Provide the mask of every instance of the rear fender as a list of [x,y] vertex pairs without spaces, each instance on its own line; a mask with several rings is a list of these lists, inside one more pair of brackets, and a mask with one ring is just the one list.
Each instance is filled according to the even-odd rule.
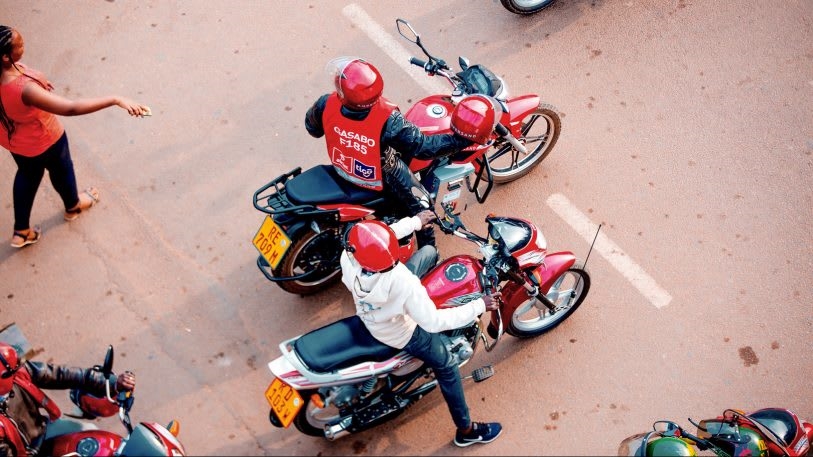
[[326,204],[324,205],[318,205],[317,208],[324,210],[334,210],[338,211],[340,222],[345,222],[359,220],[374,213],[374,210],[360,205],[344,204]]
[[[546,294],[554,282],[576,262],[575,254],[565,251],[547,254],[544,262],[529,273],[532,279],[538,285],[540,294]],[[523,286],[514,282],[509,282],[501,291],[503,306],[501,314],[504,328],[508,326],[515,310],[529,299],[528,293]],[[492,324],[496,327],[498,327],[497,314],[492,312],[491,319]]]

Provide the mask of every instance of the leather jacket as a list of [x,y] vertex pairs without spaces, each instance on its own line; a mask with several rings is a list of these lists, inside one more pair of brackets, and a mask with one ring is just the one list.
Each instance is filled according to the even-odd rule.
[[[20,370],[27,370],[30,375],[32,383],[40,389],[57,389],[64,390],[77,388],[97,396],[103,396],[105,392],[105,379],[100,372],[90,369],[49,364],[38,362],[27,361]],[[47,426],[50,421],[48,415],[41,412],[39,403],[27,392],[15,383],[3,409],[0,405],[0,414],[5,414],[15,422],[18,430],[30,454],[36,453],[41,445]],[[0,440],[0,456],[11,456],[16,455],[15,448],[8,440]],[[112,386],[116,386],[115,379],[111,379]],[[6,430],[5,433],[13,433],[13,430]]]

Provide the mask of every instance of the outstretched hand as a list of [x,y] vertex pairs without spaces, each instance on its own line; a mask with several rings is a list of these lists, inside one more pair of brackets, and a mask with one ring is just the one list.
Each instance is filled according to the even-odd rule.
[[122,108],[126,110],[131,116],[139,116],[137,117],[151,116],[152,114],[150,108],[147,106],[133,101],[127,98],[121,97],[117,97],[117,105]]
[[130,371],[125,371],[123,374],[119,375],[116,381],[116,388],[117,392],[130,391],[134,390],[136,382],[134,373]]

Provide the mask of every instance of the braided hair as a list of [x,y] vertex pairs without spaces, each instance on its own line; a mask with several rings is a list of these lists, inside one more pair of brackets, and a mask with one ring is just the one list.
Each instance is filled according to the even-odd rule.
[[[11,61],[13,28],[5,25],[0,25],[0,57],[7,55]],[[11,138],[16,129],[14,121],[9,117],[5,111],[1,97],[0,99],[0,124],[4,127],[7,132],[9,144],[11,143]],[[12,60],[12,66],[16,69],[23,75],[34,81],[43,88],[47,89],[45,85],[40,81],[22,71]]]

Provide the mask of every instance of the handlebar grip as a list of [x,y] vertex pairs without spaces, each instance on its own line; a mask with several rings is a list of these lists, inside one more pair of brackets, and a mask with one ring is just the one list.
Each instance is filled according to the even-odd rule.
[[410,59],[410,63],[414,65],[419,66],[423,68],[426,68],[426,62],[415,57],[411,57]]

